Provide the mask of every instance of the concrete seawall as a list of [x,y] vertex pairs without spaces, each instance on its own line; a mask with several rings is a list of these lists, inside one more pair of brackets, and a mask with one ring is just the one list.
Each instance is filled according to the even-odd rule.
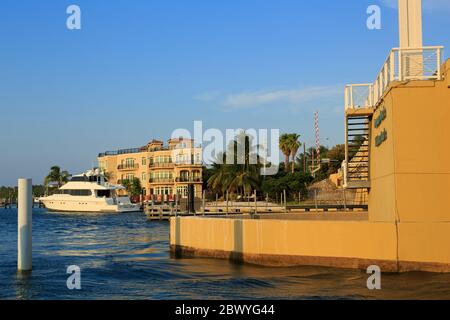
[[260,219],[262,220],[215,218],[171,218],[170,241],[172,253],[178,257],[194,256],[218,258],[266,266],[297,266],[306,265],[364,269],[373,264],[380,266],[383,272],[427,271],[436,272],[450,272],[450,254],[448,247],[450,240],[450,224],[431,225],[403,224],[398,227],[393,223],[375,223],[367,221],[336,221]]

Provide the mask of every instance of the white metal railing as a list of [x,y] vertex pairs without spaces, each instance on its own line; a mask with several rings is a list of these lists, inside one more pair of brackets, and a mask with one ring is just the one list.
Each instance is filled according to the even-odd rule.
[[341,165],[341,171],[343,174],[343,181],[344,179],[343,187],[346,188],[347,188],[348,184],[348,171],[347,160],[344,160]]
[[346,109],[353,109],[362,108],[366,107],[373,106],[373,84],[355,84],[347,85],[345,89],[345,105]]
[[440,46],[432,46],[434,47],[411,48],[396,48],[392,49],[374,83],[366,84],[351,84],[346,86],[345,91],[345,109],[354,109],[370,107],[374,107],[383,95],[391,82],[396,81],[423,80],[441,80],[442,75],[441,70],[442,56],[444,47]]

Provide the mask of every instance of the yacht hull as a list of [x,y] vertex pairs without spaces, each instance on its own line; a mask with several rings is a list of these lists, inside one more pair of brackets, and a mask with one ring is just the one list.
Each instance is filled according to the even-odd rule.
[[103,213],[120,213],[137,212],[141,211],[139,205],[131,204],[115,205],[105,204],[107,203],[102,204],[94,202],[86,201],[83,202],[75,201],[48,200],[42,199],[41,200],[44,205],[49,211],[56,212],[80,212]]

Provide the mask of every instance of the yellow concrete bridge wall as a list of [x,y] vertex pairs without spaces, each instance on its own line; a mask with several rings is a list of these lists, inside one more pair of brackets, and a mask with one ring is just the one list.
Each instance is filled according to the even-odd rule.
[[421,223],[401,223],[398,225],[399,233],[399,249],[400,271],[420,271],[443,272],[450,272],[450,223],[437,222],[439,223],[419,222]]
[[[447,144],[450,139],[450,129],[448,124],[450,117],[450,89],[448,85],[449,73],[445,73],[445,81],[412,81],[404,83],[394,83],[374,113],[373,119],[377,118],[382,110],[386,109],[387,117],[377,129],[372,120],[371,156],[370,160],[371,170],[371,188],[369,198],[369,216],[371,221],[430,222],[450,222],[450,149]],[[375,146],[375,139],[384,129],[388,135],[387,140],[379,146]],[[448,61],[444,70],[449,70],[450,61]]]
[[364,269],[373,264],[380,266],[383,272],[427,271],[434,272],[450,272],[450,223],[400,223],[357,221],[318,221],[229,219],[197,217],[199,218],[171,218],[170,237],[171,250],[175,255],[209,257],[225,259],[267,266],[292,266],[307,265]]
[[173,252],[179,251],[184,255],[216,257],[269,266],[315,265],[355,268],[365,268],[374,263],[382,266],[387,271],[396,271],[397,265],[397,249],[395,225],[391,223],[378,223],[343,221],[311,221],[232,219],[210,218],[171,218],[170,239],[171,247]]

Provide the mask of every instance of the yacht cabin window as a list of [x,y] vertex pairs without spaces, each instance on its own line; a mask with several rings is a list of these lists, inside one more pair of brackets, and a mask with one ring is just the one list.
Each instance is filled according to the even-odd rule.
[[111,198],[111,190],[97,190],[97,197],[104,198],[102,197]]

